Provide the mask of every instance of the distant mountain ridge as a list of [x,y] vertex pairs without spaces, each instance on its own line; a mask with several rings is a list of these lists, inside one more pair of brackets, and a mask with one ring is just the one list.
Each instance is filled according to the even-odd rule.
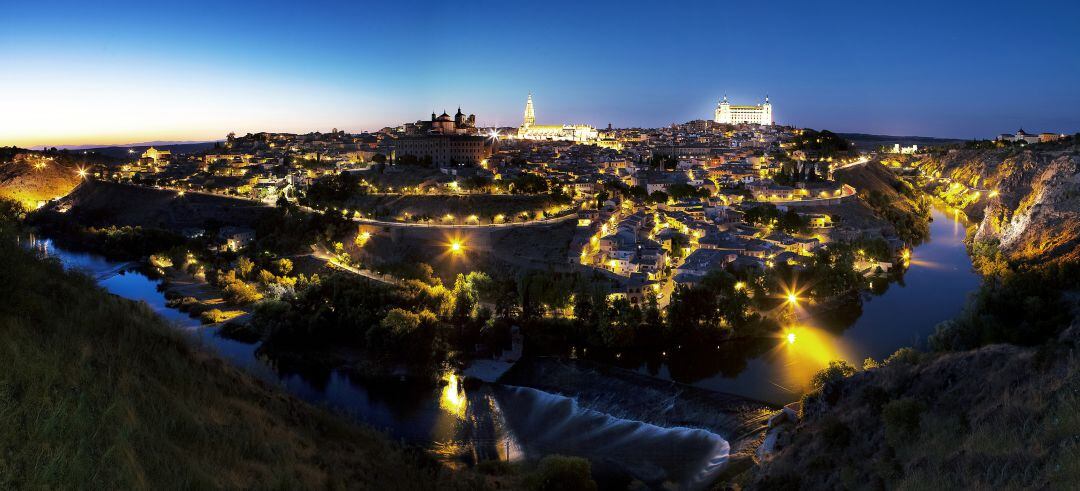
[[151,146],[160,150],[168,150],[177,154],[184,154],[204,151],[212,148],[224,140],[200,142],[172,142],[164,141],[148,142],[109,146],[83,146],[55,147],[59,149],[90,151],[117,158],[129,158],[134,154],[140,154]]
[[838,133],[839,136],[852,142],[861,150],[868,150],[875,149],[882,146],[890,146],[894,144],[899,144],[903,146],[917,145],[924,146],[938,146],[959,143],[967,140],[920,136],[906,136],[880,135],[857,133]]
[[107,148],[115,148],[152,147],[187,145],[201,144],[219,142],[225,140],[211,140],[207,141],[193,140],[180,140],[174,141],[165,140],[161,141],[153,141],[110,145],[96,144],[62,145],[46,145],[32,149],[42,150],[46,148],[52,148],[74,150],[93,150]]

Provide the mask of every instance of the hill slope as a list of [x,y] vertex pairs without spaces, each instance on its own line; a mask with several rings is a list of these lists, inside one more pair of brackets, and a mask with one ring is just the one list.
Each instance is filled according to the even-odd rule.
[[826,384],[803,408],[803,418],[790,440],[770,463],[763,464],[751,489],[1067,489],[1080,480],[1080,365],[1076,358],[1080,344],[1080,326],[1075,326],[1057,341],[1038,349],[996,345],[965,352],[901,356],[882,367]]
[[13,151],[15,152],[0,152],[0,198],[18,201],[28,208],[33,209],[40,202],[63,196],[69,193],[79,183],[78,166],[74,160],[58,155],[53,155],[53,161],[41,154],[27,151]]
[[5,285],[4,301],[0,303],[0,488],[195,489],[216,488],[303,489],[381,488],[392,482],[395,489],[428,489],[454,484],[439,478],[439,467],[418,454],[390,442],[378,433],[354,426],[267,387],[215,357],[198,351],[145,306],[109,295],[85,276],[64,271],[55,261],[40,261],[5,237],[0,239],[0,284]]

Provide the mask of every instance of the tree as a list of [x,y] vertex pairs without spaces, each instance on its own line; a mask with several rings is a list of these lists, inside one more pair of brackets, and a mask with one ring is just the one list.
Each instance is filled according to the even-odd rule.
[[245,305],[260,300],[262,297],[254,287],[240,280],[235,280],[226,284],[223,290],[223,297],[225,301],[233,305]]
[[276,264],[279,274],[283,276],[288,275],[292,271],[293,265],[292,261],[286,258],[282,258],[277,261]]
[[240,256],[237,260],[236,266],[236,270],[239,277],[243,279],[247,279],[254,267],[254,262],[244,256]]

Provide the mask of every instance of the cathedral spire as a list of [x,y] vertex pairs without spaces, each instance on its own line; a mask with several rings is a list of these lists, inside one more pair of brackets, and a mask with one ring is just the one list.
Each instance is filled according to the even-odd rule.
[[532,99],[531,92],[529,92],[525,109],[524,117],[523,126],[532,126],[535,122],[534,108]]

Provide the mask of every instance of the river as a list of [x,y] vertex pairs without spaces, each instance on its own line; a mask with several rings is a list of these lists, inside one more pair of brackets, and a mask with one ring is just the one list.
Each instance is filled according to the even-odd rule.
[[[159,281],[100,256],[57,248],[51,241],[30,239],[28,245],[60,259],[68,267],[86,271],[111,293],[148,304],[156,312],[200,343],[254,375],[308,401],[342,413],[357,421],[386,431],[391,437],[427,447],[448,462],[473,462],[486,459],[518,460],[556,453],[588,457],[601,484],[620,486],[635,477],[655,487],[671,481],[687,489],[701,488],[727,461],[729,445],[724,436],[699,429],[661,427],[581,408],[573,399],[529,388],[490,384],[466,391],[456,374],[446,374],[444,385],[434,388],[409,384],[373,384],[334,370],[315,371],[285,367],[259,354],[257,345],[227,339],[167,304],[158,287]],[[770,339],[726,347],[716,356],[677,368],[664,363],[641,371],[708,389],[780,404],[796,399],[811,374],[830,359],[841,358],[860,365],[863,358],[870,356],[881,359],[900,347],[922,343],[937,323],[957,314],[967,294],[978,286],[979,279],[973,272],[963,244],[964,226],[946,213],[935,209],[930,240],[916,248],[902,283],[890,285],[881,295],[867,294],[858,319],[841,325],[817,325],[813,319],[801,319],[796,340]]]

